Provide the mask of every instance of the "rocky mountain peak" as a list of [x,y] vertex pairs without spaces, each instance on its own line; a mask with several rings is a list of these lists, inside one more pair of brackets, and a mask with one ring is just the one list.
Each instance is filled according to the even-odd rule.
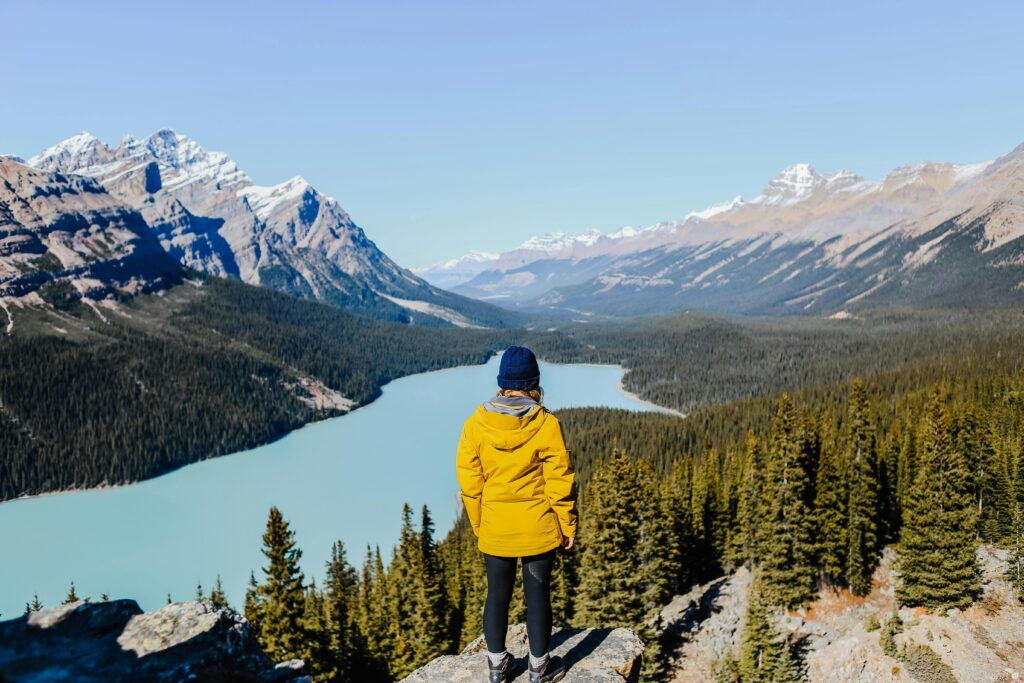
[[80,168],[92,167],[110,161],[112,154],[111,150],[103,143],[90,133],[83,131],[54,145],[43,150],[39,154],[28,159],[28,165],[45,170],[68,172]]

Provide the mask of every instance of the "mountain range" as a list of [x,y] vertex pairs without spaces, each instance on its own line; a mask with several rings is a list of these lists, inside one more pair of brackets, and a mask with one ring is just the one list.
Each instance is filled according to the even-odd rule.
[[141,140],[128,135],[113,147],[83,132],[44,150],[20,164],[13,156],[5,159],[5,176],[27,166],[50,175],[53,182],[86,183],[143,220],[164,251],[185,268],[279,290],[296,296],[330,303],[373,317],[423,325],[475,327],[507,325],[517,320],[516,314],[435,287],[394,262],[376,246],[333,198],[323,195],[299,175],[274,186],[258,186],[224,153],[207,151],[194,140],[165,128]]
[[847,170],[823,175],[808,164],[791,165],[769,182],[758,196],[746,202],[741,197],[645,228],[624,228],[609,234],[594,230],[574,235],[555,233],[530,239],[506,253],[475,252],[416,272],[427,280],[459,293],[520,310],[558,312],[579,319],[597,314],[628,315],[694,308],[727,313],[845,315],[862,308],[889,305],[978,306],[1019,304],[1024,298],[1024,153],[1023,144],[1001,158],[977,164],[926,163],[897,168],[879,182],[869,181]]

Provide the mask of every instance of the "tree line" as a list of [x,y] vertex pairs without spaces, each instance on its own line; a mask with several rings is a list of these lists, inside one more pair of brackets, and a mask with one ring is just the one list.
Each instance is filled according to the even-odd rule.
[[[975,557],[979,542],[1010,547],[1012,580],[1022,593],[1024,556],[1024,376],[996,373],[967,385],[945,384],[873,401],[870,385],[858,380],[844,387],[847,396],[826,409],[813,412],[786,394],[775,397],[768,427],[746,430],[739,441],[707,442],[666,462],[627,451],[647,426],[654,444],[673,437],[684,419],[607,410],[613,423],[634,425],[606,456],[598,453],[615,430],[575,428],[593,420],[593,409],[562,413],[567,439],[582,472],[578,552],[559,554],[552,587],[554,623],[586,627],[631,627],[645,639],[644,678],[653,681],[664,679],[675,642],[658,615],[672,595],[745,565],[755,574],[741,646],[721,663],[720,680],[737,682],[801,680],[799,646],[775,633],[770,616],[776,610],[804,608],[824,589],[867,595],[884,545],[895,545],[898,557],[897,603],[934,610],[966,607],[980,594],[981,580]],[[254,575],[245,610],[269,653],[277,659],[304,657],[318,681],[395,681],[441,654],[455,653],[480,634],[486,582],[477,542],[463,515],[441,542],[435,542],[429,510],[423,509],[416,524],[407,505],[399,542],[386,563],[379,550],[368,549],[360,571],[348,564],[343,546],[336,544],[321,587],[302,578],[295,541],[278,511],[272,510],[263,544],[268,563],[260,581]],[[519,591],[510,618],[522,621],[526,609]]]
[[[67,340],[61,335],[16,335],[0,342],[0,500],[58,490],[137,481],[162,474],[188,463],[265,444],[308,422],[338,414],[337,410],[315,408],[302,401],[296,378],[310,375],[359,404],[374,399],[385,382],[410,373],[481,362],[509,341],[503,331],[424,329],[358,317],[328,306],[212,277],[191,301],[177,305],[171,296],[158,316],[144,308],[156,305],[144,296],[123,305],[130,317],[108,312],[109,325],[92,325],[79,337]],[[79,305],[80,325],[90,321],[91,310]]]

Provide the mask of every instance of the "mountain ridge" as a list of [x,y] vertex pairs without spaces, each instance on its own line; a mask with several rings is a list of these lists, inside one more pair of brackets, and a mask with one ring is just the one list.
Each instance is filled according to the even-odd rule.
[[[1024,144],[993,161],[969,164],[927,162],[896,168],[879,181],[869,181],[847,170],[821,175],[810,163],[787,166],[748,202],[739,197],[686,215],[683,219],[605,233],[591,230],[574,236],[557,233],[527,240],[518,248],[483,259],[456,259],[416,271],[428,280],[442,281],[455,292],[530,311],[558,311],[570,315],[658,313],[693,307],[728,313],[755,314],[809,313],[827,315],[864,307],[924,299],[917,290],[943,291],[942,299],[952,302],[958,298],[941,283],[941,273],[927,267],[942,252],[961,269],[969,265],[987,290],[1004,285],[998,303],[1017,303],[1024,272],[1017,269],[1024,235]],[[961,294],[958,305],[974,304],[968,291]],[[905,281],[906,287],[892,287],[892,283]]]
[[84,131],[45,149],[25,161],[31,168],[90,177],[117,199],[141,213],[167,251],[189,269],[277,289],[296,296],[328,302],[372,317],[436,326],[502,326],[518,319],[516,315],[436,288],[388,258],[333,198],[323,194],[299,175],[274,185],[259,186],[224,153],[208,151],[187,136],[165,127],[140,140],[128,134],[113,147]]

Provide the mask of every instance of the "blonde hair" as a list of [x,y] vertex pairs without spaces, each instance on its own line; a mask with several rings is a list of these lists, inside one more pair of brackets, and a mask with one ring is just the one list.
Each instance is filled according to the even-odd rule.
[[540,405],[543,401],[543,389],[539,386],[534,389],[528,390],[499,389],[496,395],[503,396],[527,395]]

